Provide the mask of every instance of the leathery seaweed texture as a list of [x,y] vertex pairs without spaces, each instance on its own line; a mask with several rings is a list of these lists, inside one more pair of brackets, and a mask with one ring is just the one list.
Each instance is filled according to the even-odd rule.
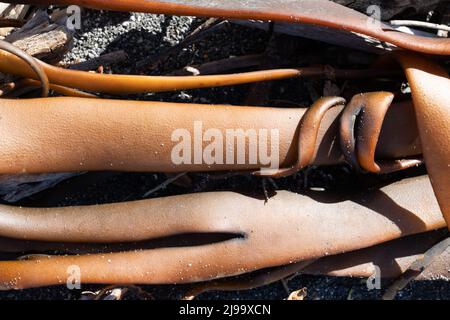
[[[135,63],[172,46],[205,20],[190,18],[166,17],[161,15],[112,13],[87,11],[83,19],[83,30],[77,31],[75,48],[65,57],[68,63],[121,49],[126,51],[130,58],[126,61],[109,67],[113,73],[139,73]],[[346,67],[364,67],[374,60],[371,55],[315,42],[282,35],[275,35],[229,24],[210,36],[164,60],[158,67],[150,71],[156,74],[167,74],[189,65],[196,65],[237,55],[269,53],[275,63],[289,59],[289,65],[300,65],[305,63],[304,59],[308,56],[308,64],[312,61]],[[275,182],[266,179],[264,186],[261,179],[244,174],[205,174],[195,173],[187,175],[165,188],[152,193],[150,198],[196,192],[228,190],[238,190],[260,193],[263,198],[265,189],[269,194],[276,188],[295,191],[311,189],[318,190],[344,191],[377,185],[404,177],[422,174],[424,169],[418,168],[407,172],[378,177],[367,175],[361,176],[352,172],[345,166],[328,168],[315,168]],[[236,87],[207,89],[161,94],[149,94],[127,97],[133,99],[181,102],[246,104],[292,106],[305,106],[326,93],[345,90],[368,91],[366,87],[351,84],[352,88],[345,88],[342,82],[330,80],[309,80],[293,79],[274,83],[270,85],[249,85]],[[159,174],[90,173],[68,181],[57,187],[22,201],[21,205],[34,206],[78,205],[118,202],[142,199],[143,195],[166,180],[167,175]],[[349,298],[378,298],[382,292],[368,291],[365,282],[356,279],[301,275],[286,284],[290,291],[306,287],[308,291],[308,298],[336,299]],[[287,293],[283,283],[279,282],[268,287],[241,292],[222,293],[210,292],[199,296],[204,299],[227,298],[254,298],[271,299],[286,298]],[[398,296],[406,299],[425,298],[448,298],[450,288],[447,282],[437,280],[432,283],[413,283]],[[79,298],[81,292],[69,292],[65,288],[37,289],[0,293],[0,297],[13,298],[60,298],[64,297]],[[184,287],[160,286],[143,287],[155,297],[168,298],[178,298],[186,291]],[[97,291],[101,286],[83,287],[83,291]],[[265,97],[251,92],[264,92]],[[293,55],[297,51],[305,52],[301,55]],[[373,83],[372,88],[376,88],[381,84]],[[392,89],[399,84],[392,82]]]

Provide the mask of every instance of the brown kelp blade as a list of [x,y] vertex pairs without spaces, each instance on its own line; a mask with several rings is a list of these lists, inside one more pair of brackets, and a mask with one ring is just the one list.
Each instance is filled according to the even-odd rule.
[[73,4],[98,9],[125,11],[132,11],[167,14],[215,17],[233,19],[247,19],[309,24],[363,34],[395,45],[401,48],[429,54],[446,55],[450,54],[450,39],[444,38],[431,38],[403,33],[395,30],[387,24],[378,21],[354,10],[327,0],[250,0],[246,1],[236,0],[223,1],[219,0],[159,0],[153,1],[137,0],[21,0],[22,3],[47,4]]
[[355,250],[368,247],[405,236],[443,228],[445,223],[432,192],[428,178],[424,176],[399,182],[382,188],[352,196],[347,199],[324,193],[304,195],[281,191],[267,203],[263,200],[229,192],[204,193],[117,204],[88,207],[73,207],[49,209],[34,209],[1,207],[0,235],[11,237],[61,242],[112,243],[169,237],[191,234],[228,234],[228,238],[212,243],[190,245],[182,242],[179,246],[161,246],[157,248],[87,255],[45,257],[22,261],[0,261],[0,286],[5,289],[44,286],[65,282],[68,268],[78,266],[82,272],[81,277],[85,283],[149,284],[166,283],[190,283],[238,275],[258,270]]

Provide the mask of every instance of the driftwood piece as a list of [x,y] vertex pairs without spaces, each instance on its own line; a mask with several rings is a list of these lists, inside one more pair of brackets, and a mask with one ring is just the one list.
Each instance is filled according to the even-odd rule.
[[56,62],[60,61],[65,53],[71,48],[73,41],[73,36],[71,31],[63,24],[52,22],[46,12],[42,11],[38,11],[33,18],[26,23],[22,28],[12,33],[5,38],[5,40],[13,44],[36,58],[50,62]]

